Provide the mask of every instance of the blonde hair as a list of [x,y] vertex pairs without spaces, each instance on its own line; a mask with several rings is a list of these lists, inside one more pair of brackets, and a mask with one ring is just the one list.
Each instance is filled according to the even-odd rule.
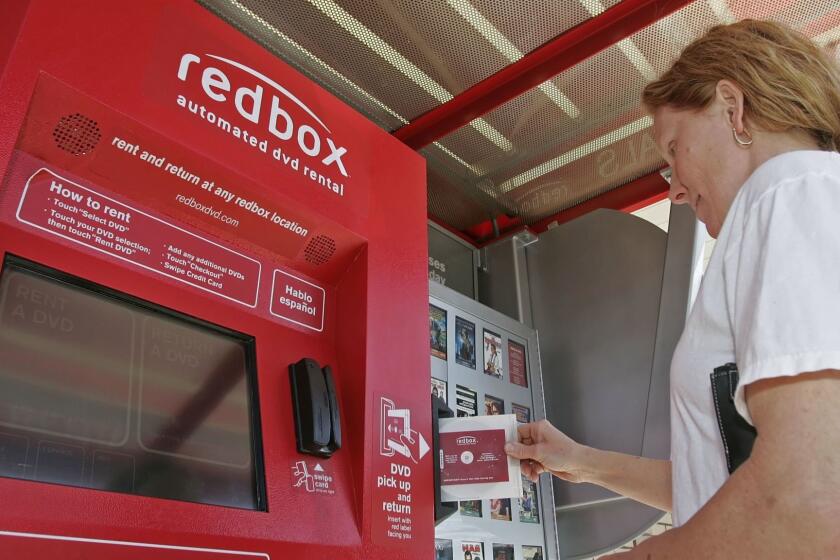
[[811,136],[823,151],[837,151],[840,146],[840,72],[832,59],[805,36],[779,23],[747,19],[733,24],[712,27],[706,34],[688,46],[669,70],[657,80],[647,85],[643,93],[643,103],[651,113],[665,105],[680,109],[703,109],[714,99],[717,83],[723,79],[731,80],[744,91],[745,115],[759,128],[773,132],[802,131]]

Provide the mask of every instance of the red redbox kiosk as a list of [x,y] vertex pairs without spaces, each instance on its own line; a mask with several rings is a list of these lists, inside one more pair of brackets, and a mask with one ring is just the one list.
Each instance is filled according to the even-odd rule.
[[197,4],[151,0],[137,3],[29,1],[6,4],[0,28],[0,177],[0,558],[60,559],[423,558],[433,553],[432,467],[428,449],[431,427],[428,390],[425,166],[421,157]]

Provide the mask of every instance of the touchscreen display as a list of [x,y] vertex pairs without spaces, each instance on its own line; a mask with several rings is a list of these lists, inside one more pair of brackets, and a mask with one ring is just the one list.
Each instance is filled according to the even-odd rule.
[[251,337],[216,327],[18,259],[9,258],[0,274],[0,476],[241,508],[264,509],[261,457],[257,434],[254,345]]

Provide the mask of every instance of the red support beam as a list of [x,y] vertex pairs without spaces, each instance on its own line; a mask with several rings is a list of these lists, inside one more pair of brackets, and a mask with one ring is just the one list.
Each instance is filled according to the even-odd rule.
[[639,201],[621,209],[622,212],[631,213],[659,202],[668,198],[668,191],[666,190],[648,198],[640,200]]
[[[447,224],[442,220],[438,218],[430,213],[427,213],[428,220],[452,234],[456,236],[463,241],[472,245],[475,245],[475,240],[467,234]],[[489,220],[487,223],[489,224]]]
[[419,149],[456,130],[504,103],[535,87],[563,71],[609,47],[688,4],[694,0],[624,0],[617,5],[565,32],[498,72],[459,94],[449,101],[431,110],[394,132],[395,136],[413,149]]
[[[472,239],[474,244],[479,240],[485,242],[495,240],[495,235],[492,220],[488,220],[470,227],[463,232]],[[514,230],[522,229],[525,227],[520,218],[515,216],[509,217],[503,213],[495,217],[496,223],[496,227],[500,234],[506,234]]]

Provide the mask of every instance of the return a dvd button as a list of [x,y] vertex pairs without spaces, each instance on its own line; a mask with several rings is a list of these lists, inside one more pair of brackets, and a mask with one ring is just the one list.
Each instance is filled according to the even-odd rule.
[[323,288],[283,270],[275,269],[273,275],[270,309],[271,314],[303,327],[320,332],[323,330],[324,322],[325,292]]

